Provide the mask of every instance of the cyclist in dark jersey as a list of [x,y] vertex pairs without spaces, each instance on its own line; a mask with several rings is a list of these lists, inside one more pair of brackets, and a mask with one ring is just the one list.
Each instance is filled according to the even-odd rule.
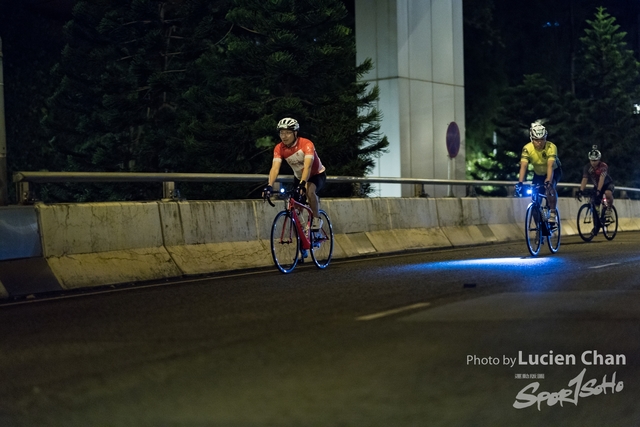
[[577,193],[577,197],[581,197],[583,192],[589,180],[592,183],[596,192],[595,203],[599,205],[602,197],[606,197],[609,206],[613,206],[613,198],[614,184],[612,179],[608,172],[608,165],[601,161],[601,152],[598,150],[596,145],[594,145],[588,155],[590,163],[584,166],[582,179],[580,189]]

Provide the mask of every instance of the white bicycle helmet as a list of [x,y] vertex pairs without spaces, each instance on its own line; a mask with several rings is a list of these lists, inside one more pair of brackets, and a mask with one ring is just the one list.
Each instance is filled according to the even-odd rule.
[[591,150],[588,155],[589,160],[600,160],[601,158],[601,153],[598,149],[597,151],[597,145],[593,145]]
[[536,122],[531,124],[530,132],[530,136],[531,140],[536,139],[543,139],[547,137],[547,131],[545,127],[538,121]]
[[298,131],[299,129],[299,124],[296,119],[290,118],[282,118],[278,123],[277,128],[278,130],[285,129],[289,130]]

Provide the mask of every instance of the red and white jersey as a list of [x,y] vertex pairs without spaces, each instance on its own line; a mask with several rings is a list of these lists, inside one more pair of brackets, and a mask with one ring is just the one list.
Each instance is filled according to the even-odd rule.
[[299,137],[294,144],[290,147],[285,146],[282,142],[278,143],[274,149],[274,155],[273,162],[282,162],[282,159],[285,159],[292,169],[296,178],[301,179],[301,175],[304,167],[304,158],[312,158],[313,161],[309,178],[325,171],[325,168],[322,164],[319,157],[316,152],[313,142],[305,138]]

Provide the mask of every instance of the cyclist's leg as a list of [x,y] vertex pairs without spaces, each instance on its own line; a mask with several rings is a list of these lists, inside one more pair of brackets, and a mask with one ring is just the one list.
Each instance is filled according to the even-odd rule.
[[315,218],[319,216],[319,200],[317,194],[317,188],[315,184],[310,180],[307,184],[307,200]]
[[614,199],[613,197],[614,185],[611,181],[610,183],[604,185],[603,188],[603,196],[606,197],[608,206],[613,206]]
[[307,185],[307,198],[311,209],[313,213],[314,218],[319,218],[320,203],[317,194],[317,192],[321,190],[324,185],[326,181],[326,173],[323,173],[315,175],[309,178]]
[[546,194],[548,201],[550,210],[555,210],[557,203],[557,192],[556,187],[562,175],[562,171],[561,167],[557,167],[554,171],[552,178],[551,185],[550,187],[546,189]]
[[541,185],[543,185],[545,180],[545,175],[538,175],[534,173],[533,175],[532,182],[532,186]]
[[[545,181],[546,176],[544,175],[539,175],[535,173],[533,175],[532,182],[532,186],[543,186]],[[544,218],[545,220],[547,219],[545,218]]]

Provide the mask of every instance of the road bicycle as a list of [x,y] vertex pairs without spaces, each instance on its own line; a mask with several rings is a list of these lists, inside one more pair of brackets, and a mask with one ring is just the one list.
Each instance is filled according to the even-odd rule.
[[[618,215],[615,206],[609,206],[606,197],[602,197],[600,207],[596,202],[596,194],[590,191],[589,201],[583,204],[579,209],[577,217],[577,226],[580,237],[586,242],[591,241],[598,233],[601,228],[604,236],[608,240],[613,240],[617,233],[618,227]],[[579,196],[577,200],[582,201],[582,197]]]
[[537,256],[546,238],[550,252],[555,253],[559,250],[561,239],[561,224],[559,211],[556,209],[557,215],[556,222],[549,222],[549,207],[547,198],[545,194],[545,189],[543,184],[538,184],[530,186],[531,198],[531,202],[527,208],[525,218],[525,238],[529,252],[533,256]]
[[[334,235],[331,221],[325,211],[319,209],[319,214],[323,224],[318,231],[311,231],[311,222],[313,215],[311,208],[294,188],[280,193],[285,199],[285,209],[277,214],[273,222],[271,233],[271,253],[276,266],[283,274],[291,273],[299,262],[303,264],[310,251],[313,262],[318,268],[323,269],[329,265],[333,254],[334,244]],[[265,197],[271,206],[275,206],[269,197]]]

